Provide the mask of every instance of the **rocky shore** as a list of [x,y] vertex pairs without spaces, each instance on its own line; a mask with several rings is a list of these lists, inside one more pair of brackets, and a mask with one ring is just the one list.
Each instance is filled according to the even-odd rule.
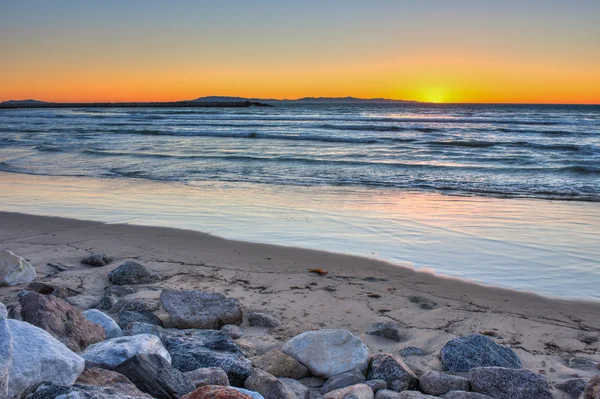
[[[600,398],[599,339],[597,304],[561,301],[454,281],[394,268],[366,259],[303,250],[233,242],[191,232],[5,214],[7,221],[0,233],[0,278],[0,398],[138,398],[393,399],[410,398],[491,399]],[[449,287],[458,292],[443,291]]]

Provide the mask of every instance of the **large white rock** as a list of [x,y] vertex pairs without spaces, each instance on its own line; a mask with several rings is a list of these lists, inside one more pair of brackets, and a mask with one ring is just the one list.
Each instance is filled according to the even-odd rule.
[[123,335],[122,329],[119,326],[113,319],[104,313],[96,309],[90,309],[83,312],[84,317],[91,322],[96,324],[100,326],[104,329],[107,340],[108,339],[119,337]]
[[346,330],[336,329],[324,329],[320,330],[305,332],[294,337],[283,346],[283,352],[308,367],[312,374],[320,377],[327,378],[355,369],[365,372],[369,363],[369,350],[359,337],[355,336]]
[[8,381],[10,366],[12,362],[12,353],[13,351],[12,336],[9,329],[7,319],[7,312],[5,306],[0,301],[0,398],[5,398],[8,394]]
[[8,397],[11,397],[36,384],[45,381],[60,385],[72,385],[84,369],[85,363],[83,359],[45,331],[26,322],[8,319],[8,325],[12,338],[13,349],[12,362],[9,369],[8,390]]
[[96,367],[112,369],[126,360],[138,354],[156,354],[161,356],[171,363],[171,357],[157,336],[149,334],[138,334],[138,335],[118,337],[114,338],[91,345],[80,354],[85,360],[87,368]]
[[0,250],[0,286],[12,286],[24,283],[32,282],[36,277],[36,272],[29,262],[9,251],[5,250]]

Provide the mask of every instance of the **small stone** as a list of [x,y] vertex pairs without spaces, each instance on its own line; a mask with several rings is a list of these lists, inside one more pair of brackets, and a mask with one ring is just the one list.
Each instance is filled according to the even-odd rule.
[[281,321],[277,317],[270,314],[259,312],[252,312],[248,314],[248,322],[250,326],[273,328],[277,327],[281,325]]
[[599,365],[599,363],[595,361],[589,359],[581,358],[574,357],[574,358],[569,359],[568,366],[571,368],[582,370],[597,370]]
[[102,310],[106,310],[110,311],[116,304],[118,302],[118,298],[116,295],[109,293],[105,293],[105,295],[103,296],[95,307],[97,309]]
[[342,388],[361,383],[363,383],[366,379],[360,370],[356,369],[345,373],[330,377],[322,387],[320,391],[323,395],[329,392]]
[[118,297],[121,297],[129,295],[134,293],[138,291],[139,288],[135,286],[129,285],[112,285],[105,288],[105,294],[112,294]]
[[469,380],[471,384],[472,391],[490,396],[496,399],[551,399],[553,398],[549,384],[544,378],[528,370],[497,367],[482,367],[472,369],[469,373]]
[[325,399],[374,399],[374,394],[370,387],[365,384],[361,383],[346,387],[335,390],[327,393],[322,397]]
[[380,390],[387,389],[387,384],[385,380],[369,380],[364,382],[367,385],[374,391],[372,392],[376,392]]
[[122,336],[122,330],[114,320],[110,317],[104,313],[96,309],[90,309],[83,312],[84,317],[91,322],[98,325],[102,327],[105,333],[106,338],[108,339]]
[[244,335],[244,330],[240,327],[236,325],[230,324],[226,324],[221,327],[220,330],[228,335],[233,339],[235,340],[243,337]]
[[104,254],[93,254],[81,260],[81,263],[84,264],[96,267],[100,267],[105,266],[109,264],[113,261],[113,258],[108,256]]
[[420,296],[409,296],[408,298],[410,302],[417,304],[423,309],[425,310],[429,310],[433,309],[437,307],[437,303],[434,301],[430,299]]
[[586,386],[584,390],[583,397],[582,399],[600,399],[600,375],[594,375],[596,376],[592,377]]
[[38,282],[33,282],[26,287],[26,290],[36,292],[43,295],[53,295],[62,299],[65,299],[74,296],[81,294],[79,292],[64,286],[58,286],[46,283]]
[[197,388],[208,385],[214,385],[229,386],[229,380],[227,374],[219,367],[208,367],[202,368],[183,373],[195,386]]
[[379,322],[375,323],[368,328],[364,333],[371,335],[376,335],[380,336],[396,341],[400,342],[406,340],[407,336],[401,329],[397,323],[393,321],[387,321],[385,322]]
[[160,307],[157,302],[151,302],[141,299],[135,299],[131,300],[121,299],[115,304],[111,310],[111,312],[115,312],[117,313],[125,311],[148,312],[152,312],[157,311]]
[[244,385],[245,388],[259,393],[264,397],[270,399],[295,399],[292,393],[287,390],[285,385],[274,376],[262,370],[255,368],[250,376],[245,380]]
[[445,374],[431,370],[430,370],[419,377],[419,389],[423,392],[435,396],[441,395],[451,391],[470,391],[470,384],[467,379],[457,376]]
[[408,366],[403,362],[401,358],[392,354],[380,354],[374,356],[371,361],[367,376],[368,380],[379,379],[386,381],[389,389],[398,392],[405,390],[414,389],[418,386],[418,380],[416,376]]
[[161,356],[171,363],[171,356],[163,346],[159,338],[153,335],[147,334],[138,334],[140,335],[118,337],[97,343],[88,347],[81,355],[85,360],[87,368],[96,367],[105,368],[111,370],[128,359],[138,354],[156,354]]
[[199,388],[192,392],[180,398],[182,399],[255,399],[255,398],[232,387],[214,386],[205,386]]
[[251,358],[256,356],[257,354],[257,350],[256,346],[252,341],[245,339],[238,339],[234,341],[242,353],[244,357]]
[[111,282],[116,285],[148,284],[154,283],[162,278],[157,274],[150,271],[144,266],[136,262],[128,261],[110,272],[108,277]]
[[416,356],[425,356],[429,354],[429,353],[424,350],[420,348],[414,347],[409,347],[401,349],[398,353],[403,357]]
[[521,362],[517,354],[511,349],[507,347],[499,345],[491,339],[486,336],[479,334],[472,334],[465,337],[453,339],[447,342],[441,350],[440,357],[443,365],[444,371],[457,372],[467,372],[476,367],[501,367],[518,369],[522,367]]
[[136,322],[155,325],[162,327],[163,323],[161,319],[154,314],[150,312],[144,311],[123,311],[118,314],[118,324],[122,329],[127,327],[131,323]]
[[292,393],[295,399],[309,399],[310,395],[310,391],[308,387],[296,380],[291,378],[278,378],[284,385],[288,392]]
[[23,258],[14,254],[13,252],[5,250],[0,250],[0,287],[5,286],[12,286],[32,282],[36,277],[36,272],[32,265]]
[[571,395],[574,398],[578,398],[583,393],[588,382],[587,380],[580,378],[572,378],[555,383],[556,388]]
[[306,366],[301,364],[293,358],[276,349],[273,349],[268,352],[260,356],[254,357],[250,359],[254,366],[263,370],[277,377],[283,377],[296,379],[300,379],[308,376],[309,372]]

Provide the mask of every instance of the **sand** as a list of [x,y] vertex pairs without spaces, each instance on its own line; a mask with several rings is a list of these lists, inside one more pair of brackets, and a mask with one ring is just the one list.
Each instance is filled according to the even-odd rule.
[[[0,213],[0,248],[10,250],[30,261],[37,271],[39,281],[65,285],[82,293],[70,300],[84,309],[95,305],[109,284],[107,273],[127,260],[134,260],[165,276],[164,281],[144,287],[128,297],[157,301],[161,289],[169,288],[210,290],[238,298],[246,310],[266,310],[280,317],[284,325],[273,330],[253,327],[245,328],[259,351],[281,346],[289,338],[303,331],[322,328],[345,328],[361,336],[372,352],[395,352],[406,347],[420,347],[431,354],[424,356],[411,356],[405,360],[418,374],[430,369],[440,370],[439,349],[451,338],[479,332],[493,336],[497,342],[512,347],[520,356],[525,367],[556,380],[577,376],[588,377],[598,373],[598,369],[580,370],[567,367],[569,358],[579,357],[600,361],[600,342],[588,343],[600,338],[600,302],[569,301],[449,279],[371,259],[311,250],[227,240],[198,232],[165,228],[103,223],[11,213]],[[392,319],[405,326],[410,336],[409,341],[397,342],[363,333],[373,322]],[[81,259],[91,253],[104,253],[116,258],[112,264],[97,268],[79,264]],[[0,287],[0,300],[9,306],[17,303],[17,294],[22,287]],[[322,268],[329,273],[323,277],[307,271],[312,268]],[[65,271],[58,271],[47,263],[60,263],[70,267]],[[168,315],[161,309],[157,314],[168,324]],[[435,306],[421,306],[423,301],[434,302]]]

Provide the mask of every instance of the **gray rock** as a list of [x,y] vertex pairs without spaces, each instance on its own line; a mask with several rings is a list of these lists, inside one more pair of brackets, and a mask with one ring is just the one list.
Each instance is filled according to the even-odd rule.
[[108,256],[104,254],[93,254],[81,260],[81,263],[84,264],[96,267],[100,267],[105,266],[109,264],[113,261],[113,258]]
[[134,293],[138,291],[139,288],[135,286],[127,285],[112,285],[105,288],[105,294],[112,294],[116,296],[117,297],[121,297],[129,295]]
[[151,399],[151,396],[142,392],[126,377],[121,374],[116,372],[98,368],[88,368],[81,374],[72,388],[76,389],[86,399],[141,399]]
[[376,394],[375,398],[378,399],[438,399],[439,397],[429,395],[416,391],[409,391],[397,392],[389,390],[381,390]]
[[388,321],[384,322],[379,322],[375,323],[368,328],[365,332],[366,334],[373,335],[381,336],[386,338],[400,342],[407,339],[407,334],[401,330],[400,326],[396,322],[392,321]]
[[182,329],[198,328],[203,329],[217,329],[226,324],[232,324],[239,325],[242,321],[242,311],[239,303],[237,299],[225,297],[221,294],[202,291],[181,291],[168,289],[161,292],[160,299],[162,305],[169,315],[174,327]]
[[282,382],[272,375],[262,370],[255,368],[250,376],[245,380],[244,385],[245,388],[259,393],[264,397],[270,399],[295,399],[295,395],[287,390],[286,386]]
[[308,376],[309,372],[306,366],[301,364],[293,358],[276,349],[273,349],[268,352],[260,356],[254,357],[250,359],[254,366],[263,370],[271,374],[276,377],[280,377],[298,379]]
[[162,337],[164,330],[163,328],[157,325],[137,322],[130,322],[124,330],[122,335],[129,336],[141,334],[149,334],[154,335],[162,339]]
[[409,296],[408,298],[410,302],[414,303],[419,305],[419,307],[425,310],[429,310],[433,309],[437,307],[437,303],[431,299],[420,296]]
[[12,335],[9,329],[7,318],[8,313],[4,305],[0,301],[0,398],[4,397],[8,395],[8,380],[10,367],[11,367],[13,351]]
[[472,391],[490,396],[496,399],[553,399],[549,383],[543,377],[525,369],[519,369],[495,367],[473,368],[469,373],[469,380],[471,384]]
[[521,361],[515,352],[510,348],[499,345],[489,338],[480,334],[472,334],[465,337],[453,339],[447,342],[441,350],[440,356],[443,364],[444,371],[457,372],[467,372],[476,367],[498,367],[513,368],[517,369],[522,367]]
[[110,282],[116,285],[150,284],[160,280],[161,276],[148,270],[146,267],[136,262],[128,261],[110,272],[108,276]]
[[206,368],[201,368],[184,373],[185,376],[194,384],[196,388],[207,385],[212,385],[229,386],[229,380],[227,375],[224,370],[219,367],[208,367]]
[[161,356],[153,354],[149,355],[139,354],[128,359],[122,363],[116,366],[115,370],[129,379],[139,390],[159,399],[176,399],[196,389],[195,385],[181,372],[173,368],[167,360]]
[[170,364],[171,356],[163,346],[159,338],[154,335],[145,334],[113,338],[90,346],[80,354],[85,359],[86,367],[90,368],[93,367],[105,368],[110,370],[132,357],[139,354],[147,354],[145,355],[155,354],[159,355],[166,359]]
[[125,311],[148,312],[152,312],[157,311],[160,307],[158,303],[156,302],[147,301],[142,299],[134,299],[130,300],[126,299],[121,299],[112,307],[111,312],[119,313]]
[[243,388],[235,387],[228,387],[235,390],[239,392],[247,395],[253,398],[254,399],[265,399],[260,393],[248,390]]
[[441,398],[446,399],[494,399],[490,397],[491,396],[480,394],[480,393],[460,391],[451,391],[441,396]]
[[414,347],[409,347],[401,349],[398,353],[403,357],[416,356],[425,356],[429,354],[429,353],[424,350],[420,348]]
[[73,352],[47,332],[28,323],[16,320],[8,319],[7,322],[12,339],[13,351],[12,361],[9,368],[8,389],[8,398],[16,395],[28,388],[44,381],[60,385],[72,385],[85,367],[85,362],[81,357]]
[[118,297],[114,294],[110,293],[105,293],[105,295],[103,296],[95,307],[98,309],[103,310],[109,310],[109,311],[116,305],[118,301]]
[[81,293],[77,291],[65,286],[59,286],[41,282],[33,282],[26,287],[27,290],[36,292],[40,294],[47,295],[53,295],[58,297],[64,299],[75,296]]
[[365,382],[366,378],[365,377],[360,370],[356,369],[334,376],[330,377],[322,387],[320,391],[323,395],[327,393],[338,389]]
[[574,398],[578,398],[583,393],[588,382],[587,380],[580,378],[573,378],[561,381],[555,383],[555,387],[560,390],[569,394]]
[[243,337],[244,335],[244,330],[240,327],[236,325],[230,324],[226,324],[220,328],[220,332],[221,331],[225,333],[235,340]]
[[122,336],[122,330],[114,320],[110,317],[104,313],[96,309],[90,309],[83,312],[84,317],[91,322],[98,325],[102,327],[105,333],[107,339],[118,337]]
[[284,385],[288,391],[288,392],[292,393],[295,399],[310,399],[310,392],[309,388],[300,382],[294,379],[290,378],[278,378]]
[[3,318],[8,318],[8,312],[6,307],[1,301],[0,303],[0,318],[5,317]]
[[374,391],[372,392],[376,392],[380,390],[387,389],[387,384],[385,380],[369,380],[364,382],[367,385]]
[[277,327],[281,325],[281,321],[276,316],[269,314],[261,312],[252,312],[248,314],[248,322],[250,326],[262,327],[273,328]]
[[346,387],[335,390],[327,393],[322,397],[325,399],[374,399],[374,394],[370,387],[365,384],[361,383]]
[[436,396],[439,396],[451,391],[470,391],[470,384],[468,380],[458,376],[450,375],[431,370],[430,370],[419,377],[419,389],[424,393]]
[[163,343],[171,355],[173,366],[182,372],[186,372],[206,367],[221,367],[227,374],[231,385],[239,386],[243,384],[245,379],[252,373],[252,366],[250,361],[243,356],[240,350],[230,337],[221,331],[193,329],[187,330],[168,329],[163,332]]
[[30,263],[23,258],[14,254],[13,252],[5,250],[0,250],[0,286],[12,286],[25,283],[28,283],[36,279],[36,271]]
[[596,376],[592,377],[586,386],[584,392],[580,398],[581,399],[600,399],[600,375],[594,375]]
[[123,329],[127,327],[130,323],[137,322],[147,324],[156,325],[162,327],[163,323],[161,319],[154,314],[150,312],[144,311],[123,311],[118,314],[118,325]]
[[575,357],[568,360],[568,366],[571,368],[582,370],[598,370],[600,364],[597,362],[590,359],[588,359]]
[[401,391],[411,389],[415,389],[418,385],[418,379],[411,369],[405,364],[401,358],[392,354],[380,354],[374,356],[371,360],[367,376],[368,380],[380,379],[386,381],[388,388],[391,390],[400,392]]
[[307,367],[313,375],[328,378],[358,368],[362,373],[367,369],[369,361],[369,350],[360,339],[346,330],[325,330],[310,331],[297,335],[285,344],[282,351]]

